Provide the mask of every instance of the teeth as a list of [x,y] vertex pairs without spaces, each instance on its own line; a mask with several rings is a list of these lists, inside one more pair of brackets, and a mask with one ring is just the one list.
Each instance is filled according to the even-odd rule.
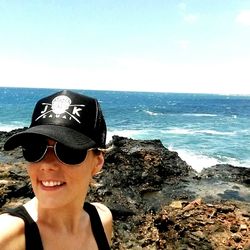
[[42,181],[42,184],[47,187],[49,187],[58,186],[63,184],[63,182],[55,181]]

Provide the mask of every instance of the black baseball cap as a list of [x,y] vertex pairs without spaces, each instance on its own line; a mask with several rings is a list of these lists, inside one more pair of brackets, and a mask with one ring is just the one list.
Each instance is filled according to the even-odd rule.
[[4,150],[11,150],[19,146],[22,146],[28,139],[32,139],[38,136],[44,136],[61,143],[73,149],[88,149],[94,147],[105,148],[106,140],[106,123],[99,103],[97,99],[68,90],[64,90],[41,99],[37,103],[34,109],[32,117],[31,124],[29,128],[8,138],[4,145]]

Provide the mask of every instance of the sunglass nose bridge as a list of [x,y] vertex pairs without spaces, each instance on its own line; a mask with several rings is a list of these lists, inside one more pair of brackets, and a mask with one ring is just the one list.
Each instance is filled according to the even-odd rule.
[[49,154],[54,154],[55,157],[57,157],[57,155],[55,149],[55,145],[47,145],[46,151],[45,154],[46,157],[46,154],[51,153]]

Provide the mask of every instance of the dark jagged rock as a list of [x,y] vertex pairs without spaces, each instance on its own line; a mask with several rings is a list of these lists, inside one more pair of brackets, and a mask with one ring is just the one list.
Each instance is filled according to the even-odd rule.
[[242,184],[250,185],[250,168],[247,168],[237,167],[227,164],[219,164],[209,168],[203,169],[200,175],[201,178],[212,179],[220,180],[225,181],[236,182]]
[[[220,242],[223,236],[232,237],[227,242],[230,246],[223,243],[225,248],[230,247],[248,246],[250,227],[250,213],[249,209],[250,197],[249,181],[250,177],[250,169],[236,167],[229,165],[218,165],[205,169],[199,174],[195,170],[179,157],[177,152],[170,151],[162,145],[160,140],[134,140],[118,136],[114,136],[105,157],[105,164],[101,173],[95,177],[96,184],[89,190],[88,201],[101,201],[111,209],[114,219],[114,240],[112,249],[216,249],[216,246],[222,247]],[[30,199],[33,195],[26,171],[25,162],[21,159],[22,152],[18,149],[10,152],[0,151],[0,156],[2,163],[0,167],[0,207],[13,206]],[[0,147],[2,148],[4,142],[13,132],[7,133],[3,131],[0,135]],[[221,239],[214,238],[209,234],[209,230],[217,235],[216,227],[224,229],[225,234],[219,234]],[[229,221],[230,227],[234,234],[224,225],[219,224],[221,220]],[[203,202],[192,202],[198,198]],[[212,204],[219,201],[219,206]],[[214,228],[210,227],[213,222]],[[228,204],[225,202],[233,202]]]
[[111,150],[107,154],[105,159],[104,174],[96,177],[96,181],[102,185],[95,191],[89,193],[92,195],[98,194],[94,199],[98,199],[100,193],[109,193],[104,198],[102,195],[102,201],[104,201],[115,211],[119,210],[115,207],[123,203],[123,207],[136,213],[141,209],[145,211],[150,209],[155,205],[143,198],[149,193],[160,192],[167,183],[172,182],[178,182],[182,179],[190,178],[190,176],[194,176],[196,172],[180,158],[176,152],[172,152],[165,148],[159,140],[134,140],[122,137],[114,136],[111,146]]

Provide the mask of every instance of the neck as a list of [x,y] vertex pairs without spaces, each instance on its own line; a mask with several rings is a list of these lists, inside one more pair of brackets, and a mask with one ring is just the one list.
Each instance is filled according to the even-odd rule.
[[83,209],[83,202],[76,204],[69,204],[62,207],[52,208],[45,208],[40,205],[37,199],[33,198],[32,200],[28,202],[25,206],[27,210],[33,219],[40,226],[53,228],[54,230],[67,231],[72,233],[77,232],[80,228],[81,223],[84,219],[86,217],[86,213]]

